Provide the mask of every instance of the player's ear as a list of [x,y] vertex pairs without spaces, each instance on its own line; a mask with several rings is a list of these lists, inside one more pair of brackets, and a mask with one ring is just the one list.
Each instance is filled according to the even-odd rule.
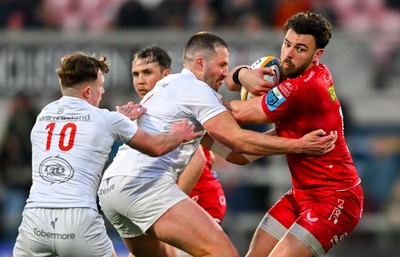
[[322,56],[324,52],[324,49],[321,48],[317,49],[317,50],[314,55],[313,61],[315,62],[319,62],[319,61]]
[[81,92],[82,92],[82,96],[86,99],[88,99],[90,95],[91,91],[91,87],[88,85],[83,85]]
[[165,69],[164,71],[163,69],[162,76],[164,77],[170,74],[171,74],[171,70],[169,69]]
[[204,58],[199,56],[198,58],[197,56],[194,62],[195,66],[198,69],[196,70],[203,71],[204,67],[204,62],[205,62]]

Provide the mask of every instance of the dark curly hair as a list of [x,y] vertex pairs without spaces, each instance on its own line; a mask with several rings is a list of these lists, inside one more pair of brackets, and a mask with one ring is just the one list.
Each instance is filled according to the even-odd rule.
[[324,48],[329,42],[332,36],[332,26],[330,22],[325,18],[321,15],[315,13],[307,12],[301,12],[294,15],[287,20],[284,25],[284,33],[286,34],[288,30],[292,29],[294,31],[298,34],[312,35],[315,39],[317,48]]

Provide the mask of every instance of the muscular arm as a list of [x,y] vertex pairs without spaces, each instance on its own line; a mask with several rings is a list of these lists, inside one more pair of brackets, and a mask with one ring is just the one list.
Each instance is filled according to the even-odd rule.
[[318,155],[323,154],[333,149],[337,135],[331,134],[325,136],[325,132],[321,130],[312,132],[299,139],[292,139],[273,136],[253,131],[241,129],[240,127],[232,115],[228,112],[224,112],[204,122],[203,126],[211,137],[234,151],[234,152],[261,156],[268,155],[291,153],[298,154],[307,154]]
[[194,127],[193,125],[189,125],[187,121],[183,121],[172,124],[172,132],[166,133],[150,134],[139,128],[135,135],[129,140],[126,144],[135,149],[150,156],[155,157],[163,155],[171,151],[179,146],[182,142],[186,142],[191,140],[202,135],[202,132],[193,132]]

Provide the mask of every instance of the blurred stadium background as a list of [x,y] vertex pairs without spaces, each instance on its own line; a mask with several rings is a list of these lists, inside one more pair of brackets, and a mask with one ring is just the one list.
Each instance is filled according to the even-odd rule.
[[[107,75],[106,92],[102,102],[102,107],[113,109],[115,105],[137,98],[133,89],[130,70],[133,53],[144,46],[155,44],[167,49],[173,60],[173,72],[179,72],[181,68],[181,52],[190,35],[200,30],[209,30],[222,36],[229,44],[231,53],[230,68],[240,64],[249,64],[263,55],[279,55],[283,33],[281,28],[284,20],[295,12],[307,10],[318,12],[329,18],[334,25],[334,35],[321,61],[329,66],[335,81],[336,92],[343,105],[347,140],[362,179],[366,198],[364,217],[354,232],[327,255],[331,257],[400,256],[398,249],[400,242],[400,20],[400,2],[396,0],[163,0],[1,0],[0,6],[0,257],[10,256],[21,218],[21,212],[28,194],[31,182],[29,133],[38,112],[45,104],[61,96],[55,71],[61,56],[76,50],[106,55],[111,62],[111,72]],[[279,196],[290,188],[289,174],[283,156],[266,157],[248,166],[231,165],[218,158],[215,167],[227,195],[228,213],[222,225],[241,254],[245,254],[255,228],[267,209]],[[127,256],[126,251],[114,229],[109,225],[109,232],[121,256]],[[237,98],[238,94],[222,88],[220,93],[226,98]],[[260,125],[251,129],[267,129]]]

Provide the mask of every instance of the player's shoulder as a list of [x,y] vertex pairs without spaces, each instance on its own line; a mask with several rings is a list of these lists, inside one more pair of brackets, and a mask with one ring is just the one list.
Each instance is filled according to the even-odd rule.
[[326,65],[322,64],[321,64],[310,67],[303,74],[296,78],[295,78],[288,80],[293,84],[295,84],[299,86],[303,85],[307,85],[307,87],[314,86],[312,85],[316,85],[319,83],[315,83],[321,79],[326,80],[332,80],[330,73]]
[[114,111],[104,108],[95,108],[97,109],[93,109],[93,114],[96,114],[102,117],[106,120],[115,120],[128,119],[129,121],[129,118],[125,116],[125,115],[116,111]]

